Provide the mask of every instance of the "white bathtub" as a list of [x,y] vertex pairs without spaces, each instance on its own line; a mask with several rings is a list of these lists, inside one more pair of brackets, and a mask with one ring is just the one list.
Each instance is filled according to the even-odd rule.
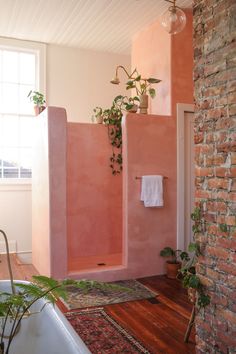
[[[33,315],[22,321],[20,330],[13,340],[10,349],[10,354],[87,354],[91,353],[82,340],[56,306],[54,307],[49,303],[40,314]],[[11,292],[10,283],[8,280],[0,282],[0,291],[4,291]],[[41,300],[35,304],[31,311],[36,311],[42,308],[45,300]],[[17,282],[26,283],[23,281],[14,281]]]

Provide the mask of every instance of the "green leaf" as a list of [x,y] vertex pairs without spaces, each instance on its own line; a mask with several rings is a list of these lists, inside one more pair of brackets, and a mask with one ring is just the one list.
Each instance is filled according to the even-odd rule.
[[133,80],[138,81],[142,80],[141,79],[141,75],[139,75]]
[[203,308],[210,304],[210,296],[208,295],[206,295],[202,293],[200,293],[197,301],[197,305],[201,308]]
[[156,96],[156,92],[154,88],[149,88],[149,90],[148,90],[151,97],[152,98],[154,98]]
[[200,279],[195,275],[191,275],[189,278],[189,287],[197,289],[198,287],[199,289],[200,283]]
[[161,249],[160,256],[164,257],[168,257],[176,255],[175,254],[174,250],[170,247],[165,247],[162,251]]
[[159,79],[152,78],[148,78],[147,81],[148,83],[152,84],[161,82],[161,80]]

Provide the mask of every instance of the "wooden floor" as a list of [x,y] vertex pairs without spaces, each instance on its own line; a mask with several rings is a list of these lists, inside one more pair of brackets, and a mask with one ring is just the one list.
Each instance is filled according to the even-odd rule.
[[[147,278],[138,279],[147,287],[155,291],[159,294],[156,298],[156,303],[152,303],[148,300],[136,301],[106,306],[104,307],[107,313],[111,314],[113,318],[138,339],[141,341],[152,354],[164,353],[165,354],[176,354],[195,353],[194,336],[193,332],[190,338],[190,342],[186,345],[183,341],[184,334],[187,326],[191,310],[191,306],[188,301],[186,293],[178,281],[168,279],[164,276],[156,276]],[[37,272],[32,265],[20,265],[14,256],[12,256],[12,264],[14,279],[23,279],[30,280],[30,277]],[[6,261],[5,256],[0,256],[0,279],[9,279]]]

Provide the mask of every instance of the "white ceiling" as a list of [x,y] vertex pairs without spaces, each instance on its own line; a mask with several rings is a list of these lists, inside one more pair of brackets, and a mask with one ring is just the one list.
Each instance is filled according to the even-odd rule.
[[[170,4],[163,0],[0,0],[0,36],[5,37],[10,37],[76,47],[120,53],[121,54],[129,54],[131,46],[131,39],[139,30],[156,21],[159,16]],[[183,8],[191,7],[192,0],[178,0],[177,5]]]

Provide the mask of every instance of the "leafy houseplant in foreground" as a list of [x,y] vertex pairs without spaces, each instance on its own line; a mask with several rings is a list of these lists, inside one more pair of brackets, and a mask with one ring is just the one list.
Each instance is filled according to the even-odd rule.
[[[10,354],[10,348],[15,336],[20,329],[21,322],[33,314],[31,311],[31,307],[40,299],[45,299],[46,301],[39,312],[41,312],[47,303],[51,303],[54,304],[59,297],[66,299],[67,293],[66,288],[72,285],[81,289],[87,292],[92,288],[96,287],[101,289],[108,288],[116,288],[119,286],[101,283],[94,281],[81,280],[79,281],[68,279],[69,280],[58,281],[54,279],[43,276],[33,276],[33,283],[13,283],[16,288],[16,293],[0,292],[0,315],[2,322],[2,326],[0,336],[0,354]],[[125,290],[125,288],[119,287]]]
[[178,271],[181,267],[181,261],[186,260],[186,261],[190,259],[189,258],[188,253],[180,250],[175,250],[170,247],[165,247],[164,249],[160,251],[160,256],[167,258],[169,259],[166,261],[167,271],[167,277],[171,279],[175,279],[178,273]]

